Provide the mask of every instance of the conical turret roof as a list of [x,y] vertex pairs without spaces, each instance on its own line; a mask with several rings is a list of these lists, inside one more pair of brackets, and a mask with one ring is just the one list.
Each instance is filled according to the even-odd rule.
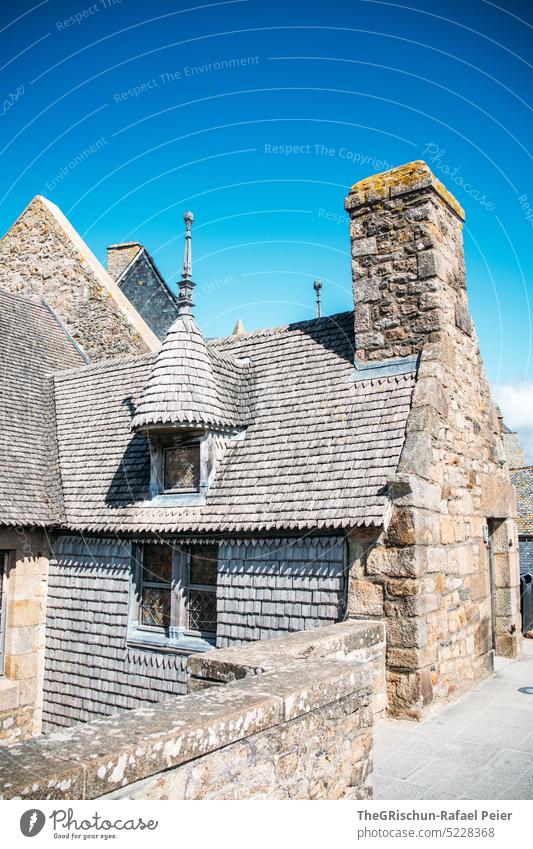
[[174,426],[233,427],[244,422],[239,410],[239,378],[247,369],[215,352],[209,351],[193,316],[186,314],[178,316],[169,329],[160,352],[156,357],[150,376],[143,390],[132,424],[132,429],[137,430],[152,426]]
[[192,314],[192,296],[194,285],[191,275],[192,269],[192,258],[190,242],[190,231],[193,218],[192,213],[186,213],[186,243],[182,278],[180,282],[179,309],[178,315],[166,334],[162,347],[156,357],[148,380],[143,389],[132,423],[132,430],[144,429],[151,426],[212,427],[227,428],[246,423],[248,416],[247,394],[246,389],[249,367],[217,352],[209,350]]

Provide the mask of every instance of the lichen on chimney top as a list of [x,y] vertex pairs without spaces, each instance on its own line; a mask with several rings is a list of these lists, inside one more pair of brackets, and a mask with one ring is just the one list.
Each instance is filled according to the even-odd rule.
[[465,212],[457,200],[436,177],[427,164],[422,160],[417,160],[392,169],[366,178],[354,184],[351,188],[345,202],[345,209],[349,211],[366,204],[395,197],[416,190],[431,187],[457,215],[461,221],[465,221]]

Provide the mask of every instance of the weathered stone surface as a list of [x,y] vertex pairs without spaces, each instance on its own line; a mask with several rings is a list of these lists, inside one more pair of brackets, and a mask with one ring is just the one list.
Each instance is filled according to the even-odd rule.
[[[370,705],[374,674],[371,662],[360,664],[352,660],[291,658],[274,652],[271,656],[281,658],[282,667],[198,692],[21,743],[0,754],[0,798],[94,798],[118,791],[119,797],[168,798],[244,798],[341,798],[349,791],[351,797],[366,798],[371,794],[369,781],[372,713]],[[327,635],[331,647],[349,646],[357,651],[365,628],[369,636],[382,636],[382,628],[378,623],[348,623],[338,626],[344,634],[336,640]],[[301,636],[302,646],[310,646],[309,635]],[[224,772],[230,762],[233,781]],[[350,631],[358,635],[352,640],[345,639]]]
[[348,603],[348,607],[350,614],[355,616],[362,615],[382,615],[384,594],[383,587],[378,583],[374,583],[368,580],[353,580],[350,585]]
[[3,287],[14,294],[43,296],[64,323],[70,334],[81,346],[91,359],[157,350],[160,342],[75,231],[57,207],[45,198],[37,195],[0,241],[0,271]]
[[[357,588],[355,598],[378,598],[377,584],[383,585],[383,610],[367,606],[365,615],[386,616],[389,709],[396,715],[419,719],[430,702],[457,696],[491,670],[492,606],[495,612],[496,651],[512,657],[519,648],[515,506],[497,417],[468,309],[462,237],[463,211],[423,162],[416,162],[357,183],[345,202],[351,218],[351,233],[358,246],[353,271],[357,357],[363,362],[418,355],[418,373],[399,466],[386,487],[392,505],[382,534],[366,552],[350,548],[350,586]],[[379,278],[380,300],[369,297],[369,283]],[[377,251],[362,253],[368,239],[376,237]],[[495,591],[491,601],[489,571],[492,567]],[[486,540],[487,530],[491,538],[491,558]]]

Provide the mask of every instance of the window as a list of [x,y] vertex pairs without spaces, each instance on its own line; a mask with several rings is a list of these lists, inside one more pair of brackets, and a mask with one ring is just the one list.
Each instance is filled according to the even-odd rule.
[[4,674],[4,656],[5,634],[7,607],[7,582],[8,560],[8,552],[0,551],[0,675]]
[[182,548],[168,544],[145,543],[136,549],[136,563],[133,600],[130,615],[129,642],[153,643],[170,648],[174,646],[194,649],[205,642],[205,647],[211,647],[216,636],[217,616],[216,595],[218,560],[218,546],[199,544]]
[[187,446],[168,447],[164,449],[164,491],[177,490],[197,491],[200,483],[200,447],[197,443]]
[[172,573],[172,549],[166,545],[144,544],[143,549],[142,575],[141,582],[141,598],[139,608],[139,625],[163,629],[169,629],[171,622],[171,595]]
[[195,545],[190,548],[188,555],[187,595],[186,608],[189,631],[216,635],[217,614],[216,607],[216,592],[218,557],[218,550],[216,546],[209,546]]
[[151,437],[151,498],[161,494],[177,495],[200,492],[201,485],[201,442],[202,434],[197,431],[179,434],[160,434]]

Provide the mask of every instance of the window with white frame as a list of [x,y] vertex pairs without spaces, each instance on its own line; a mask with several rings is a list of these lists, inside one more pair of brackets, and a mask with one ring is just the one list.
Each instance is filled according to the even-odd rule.
[[7,606],[7,583],[8,561],[8,552],[4,551],[0,551],[0,677],[4,672],[4,655]]
[[193,648],[195,640],[212,644],[216,636],[217,616],[216,595],[218,560],[218,545],[195,544],[184,547],[163,543],[145,543],[136,547],[134,589],[130,618],[129,641],[171,646],[181,644],[191,644]]
[[201,445],[202,433],[197,431],[192,431],[179,434],[159,434],[151,437],[151,490],[152,496],[159,494],[183,494],[199,492],[201,480]]

